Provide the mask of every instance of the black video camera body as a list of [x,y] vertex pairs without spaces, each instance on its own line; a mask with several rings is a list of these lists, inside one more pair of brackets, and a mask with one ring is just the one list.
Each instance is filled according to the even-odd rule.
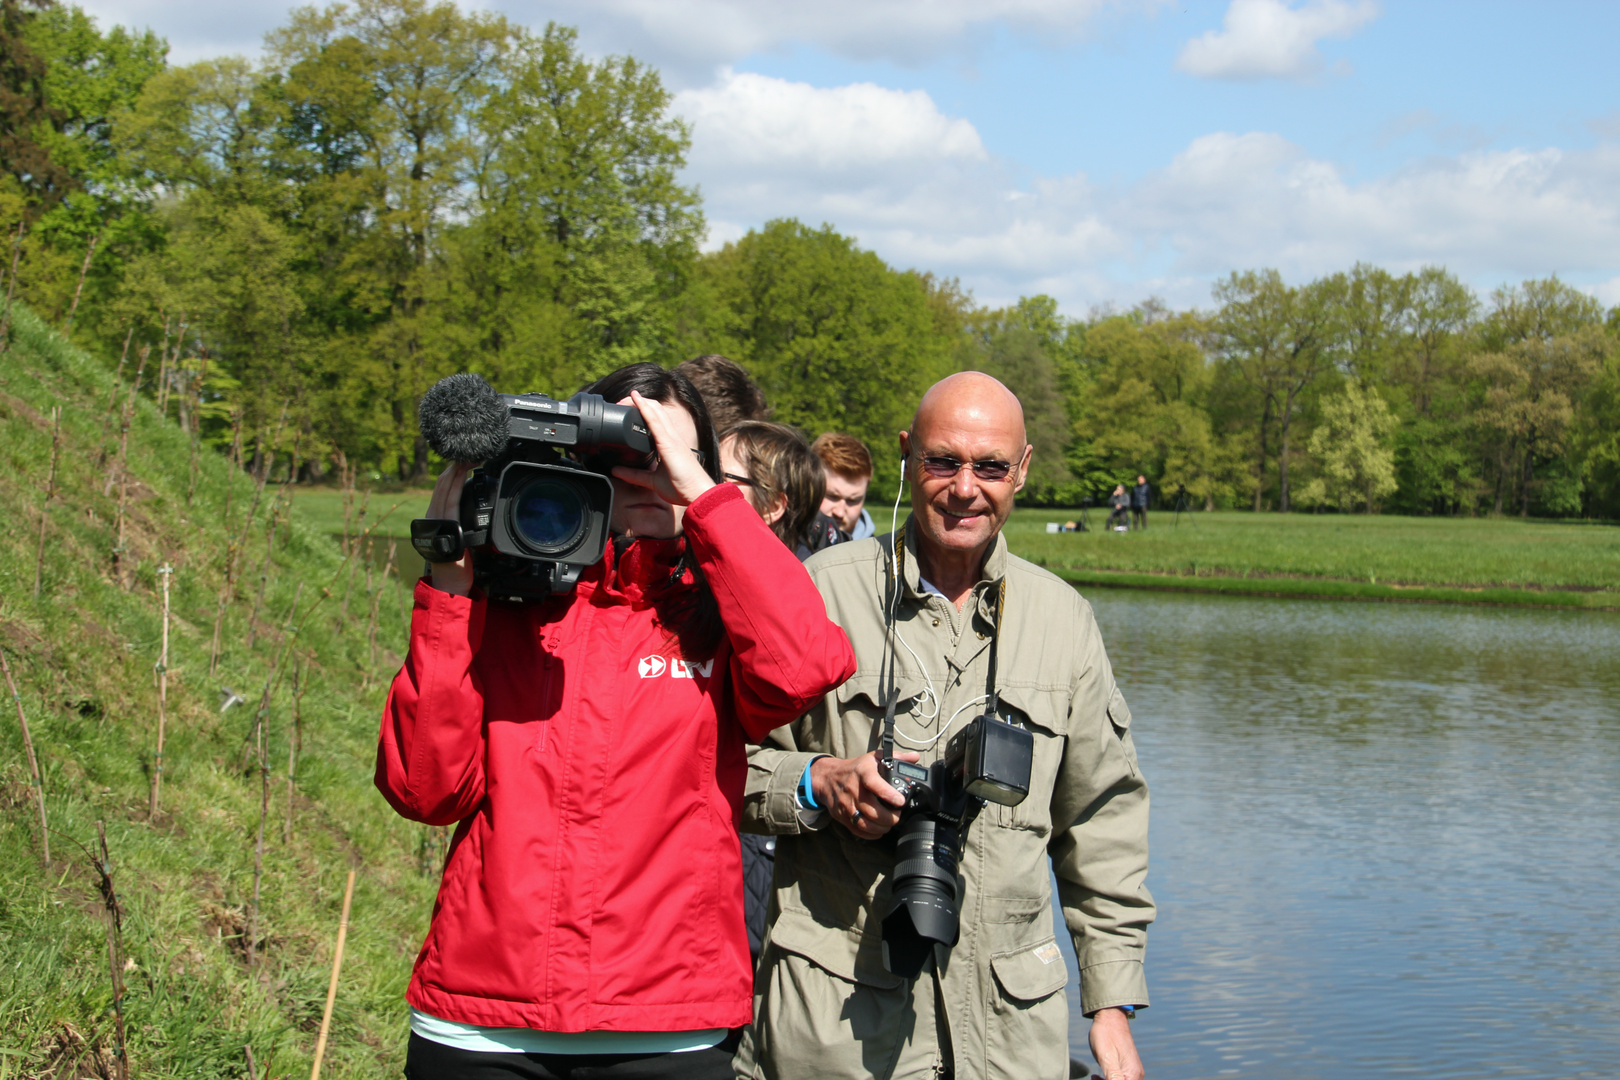
[[[600,561],[606,545],[613,506],[613,489],[608,475],[614,465],[644,466],[654,444],[638,410],[610,403],[598,395],[581,393],[563,403],[539,393],[497,396],[507,409],[507,437],[504,447],[468,476],[461,497],[458,520],[416,519],[412,524],[412,545],[429,562],[455,561],[468,548],[475,552],[474,579],[492,599],[519,601],[539,599],[574,588],[583,569]],[[583,459],[577,462],[564,455],[571,453]]]
[[881,763],[887,781],[907,800],[895,831],[895,864],[891,880],[891,905],[882,922],[884,965],[892,973],[909,979],[917,977],[936,943],[954,947],[959,937],[961,896],[958,874],[963,834],[986,802],[1015,807],[1028,796],[1033,762],[1033,734],[986,711],[950,739],[943,757],[926,767],[885,757]]

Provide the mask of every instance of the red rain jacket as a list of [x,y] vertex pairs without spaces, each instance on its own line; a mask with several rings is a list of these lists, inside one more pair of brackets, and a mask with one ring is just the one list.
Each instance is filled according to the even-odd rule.
[[[751,1021],[751,984],[737,828],[746,773],[745,743],[791,721],[855,671],[854,653],[804,570],[731,485],[718,485],[687,508],[684,540],[637,540],[587,571],[573,595],[525,605],[493,604],[417,584],[408,657],[392,685],[381,728],[375,784],[401,816],[433,825],[459,823],[406,999],[419,1010],[456,1022],[560,1031],[671,1031],[738,1027]],[[688,543],[714,593],[727,632],[711,659],[684,661],[659,616],[675,617],[695,587],[691,574],[672,582],[672,568]]]

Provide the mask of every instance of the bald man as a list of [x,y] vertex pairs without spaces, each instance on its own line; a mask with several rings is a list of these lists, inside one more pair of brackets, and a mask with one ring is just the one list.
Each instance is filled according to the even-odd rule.
[[[1068,968],[1055,936],[1051,883],[1055,875],[1064,921],[1079,960],[1080,1000],[1101,1074],[1112,1080],[1144,1076],[1127,1021],[1148,999],[1143,969],[1146,929],[1155,912],[1146,887],[1148,794],[1130,735],[1130,718],[1088,604],[1061,579],[1009,553],[1001,533],[1032,459],[1018,399],[992,377],[971,371],[946,378],[924,394],[910,429],[898,435],[913,512],[896,534],[826,548],[805,564],[858,655],[858,673],[813,710],[751,753],[742,828],[779,836],[769,934],[756,975],[755,1024],[745,1033],[733,1064],[739,1077],[774,1079],[939,1077],[1062,1080],[1070,1076]],[[993,685],[999,717],[1031,732],[1035,749],[1028,796],[1016,806],[986,805],[964,832],[955,900],[961,926],[955,946],[935,945],[915,978],[889,970],[881,927],[888,910],[904,799],[889,785],[878,753],[885,714],[885,661],[893,665],[896,694],[895,758],[928,764],[940,758],[954,735],[981,714]],[[892,597],[893,646],[885,628]]]

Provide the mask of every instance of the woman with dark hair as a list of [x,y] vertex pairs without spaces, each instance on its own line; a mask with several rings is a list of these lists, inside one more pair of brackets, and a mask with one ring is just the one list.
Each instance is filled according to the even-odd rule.
[[[852,651],[805,573],[732,484],[718,484],[719,450],[702,399],[683,376],[643,363],[613,373],[586,389],[640,410],[656,448],[639,469],[615,465],[612,539],[601,563],[584,572],[575,592],[528,604],[494,602],[474,587],[471,559],[435,565],[417,587],[408,656],[391,689],[380,736],[376,783],[399,813],[416,821],[457,825],[430,927],[406,992],[412,1016],[406,1071],[409,1078],[730,1077],[730,1034],[751,1020],[752,979],[743,919],[737,827],[746,772],[745,745],[795,718],[854,671]],[[468,465],[456,462],[440,476],[427,516],[453,516]]]

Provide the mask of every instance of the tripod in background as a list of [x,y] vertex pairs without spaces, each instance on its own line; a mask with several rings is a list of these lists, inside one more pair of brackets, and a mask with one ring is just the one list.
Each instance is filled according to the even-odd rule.
[[1173,528],[1179,526],[1179,515],[1183,512],[1188,512],[1190,525],[1196,526],[1196,521],[1192,518],[1188,494],[1184,484],[1178,484],[1176,492],[1176,498],[1173,521]]

